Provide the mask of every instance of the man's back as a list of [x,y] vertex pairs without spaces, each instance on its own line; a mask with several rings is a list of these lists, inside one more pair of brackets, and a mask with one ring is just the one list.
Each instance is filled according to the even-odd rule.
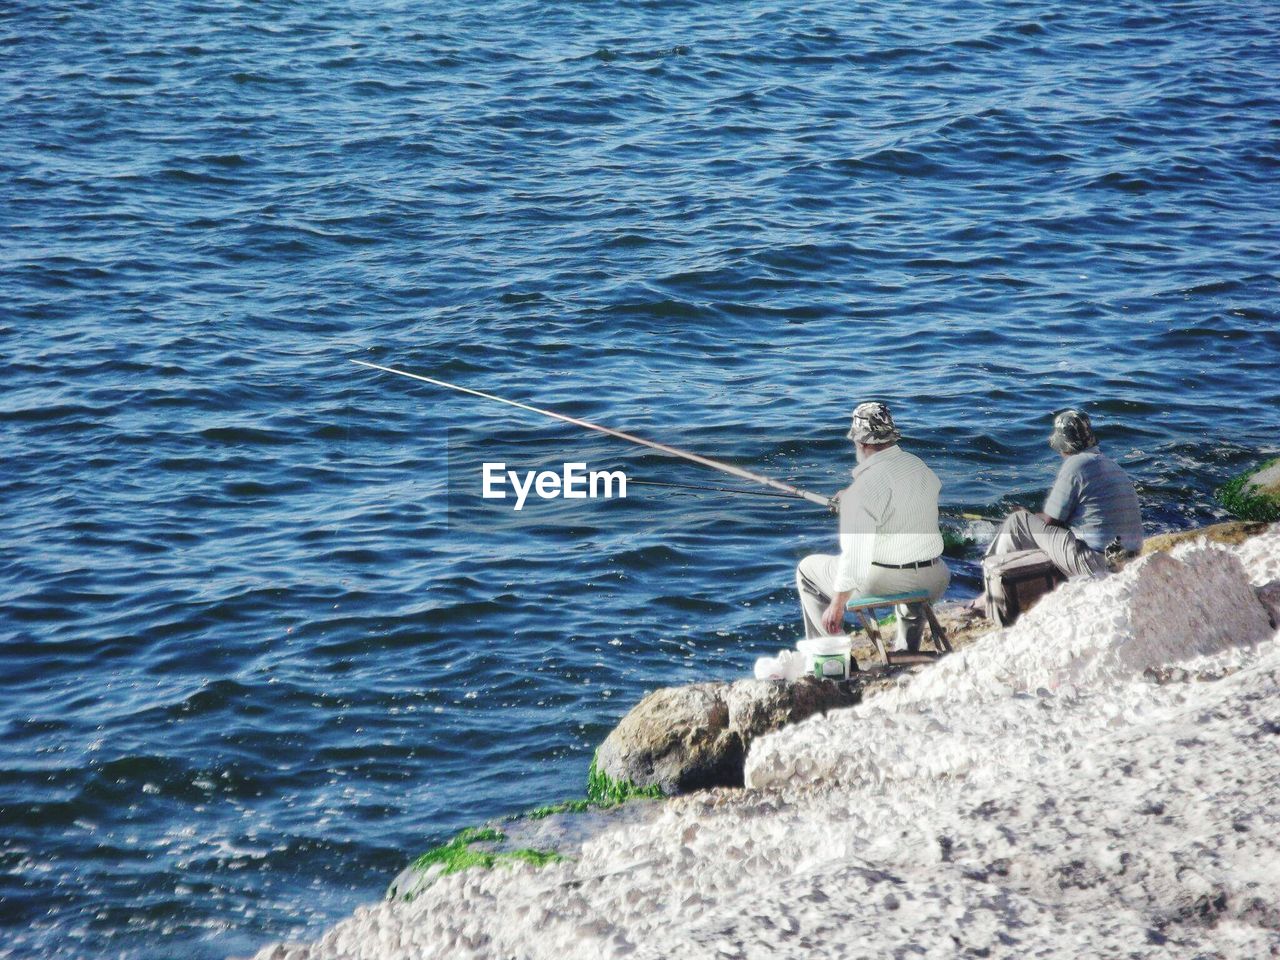
[[1103,550],[1114,538],[1119,537],[1124,549],[1134,551],[1141,549],[1143,536],[1139,501],[1132,481],[1118,464],[1095,446],[1065,458],[1053,487],[1045,503],[1044,513],[1068,526],[1093,550]]
[[842,534],[875,533],[873,559],[880,562],[906,563],[935,558],[942,553],[943,543],[938,524],[938,496],[941,484],[935,473],[919,458],[895,445],[869,458],[855,469],[852,484],[841,494],[841,530]]

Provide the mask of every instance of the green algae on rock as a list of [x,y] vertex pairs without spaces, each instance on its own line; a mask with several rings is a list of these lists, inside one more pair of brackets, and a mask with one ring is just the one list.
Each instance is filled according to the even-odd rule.
[[940,529],[944,544],[943,551],[944,556],[959,558],[964,557],[969,549],[975,545],[976,541],[971,537],[945,526]]
[[[391,883],[386,894],[388,899],[411,900],[437,878],[472,868],[488,869],[522,863],[537,867],[570,859],[556,850],[515,844],[531,839],[528,831],[521,826],[580,814],[603,813],[633,800],[661,798],[663,794],[658,787],[641,787],[629,781],[616,781],[599,770],[593,758],[588,777],[588,797],[568,799],[505,817],[501,822],[510,826],[503,829],[488,825],[463,829],[448,841],[430,849],[413,860]],[[508,829],[517,834],[514,838],[507,833]]]
[[574,813],[581,813],[602,805],[593,803],[590,799],[584,798],[566,800],[532,809],[506,818],[510,821],[528,820],[533,821],[547,818],[551,816]]
[[587,789],[589,805],[605,808],[639,798],[655,799],[663,797],[664,793],[659,785],[640,786],[628,779],[613,779],[598,766],[598,749],[592,760],[588,772]]
[[1273,458],[1255,469],[1244,473],[1227,482],[1217,492],[1220,502],[1233,514],[1243,520],[1267,523],[1280,521],[1280,458]]
[[544,851],[524,848],[515,850],[496,850],[484,848],[477,849],[474,845],[484,843],[501,843],[507,839],[505,833],[492,828],[466,828],[446,843],[431,849],[417,858],[412,865],[420,870],[438,864],[443,866],[442,874],[449,874],[475,866],[490,868],[505,862],[520,861],[540,866],[563,858],[554,851]]
[[386,893],[389,899],[411,899],[435,878],[473,868],[491,869],[496,866],[509,866],[519,862],[539,867],[566,859],[554,850],[541,850],[529,848],[503,849],[499,846],[507,840],[506,833],[489,827],[463,829],[447,842],[427,851],[414,860],[393,882]]

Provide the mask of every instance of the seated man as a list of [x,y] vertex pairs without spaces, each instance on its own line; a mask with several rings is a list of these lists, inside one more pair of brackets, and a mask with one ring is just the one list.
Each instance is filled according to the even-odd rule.
[[1116,539],[1123,554],[1132,556],[1142,547],[1143,537],[1139,501],[1133,484],[1122,468],[1100,450],[1088,416],[1078,410],[1066,410],[1056,416],[1048,444],[1064,458],[1056,480],[1039,515],[1020,507],[1008,516],[987,552],[987,556],[1021,550],[1038,549],[1045,553],[1066,578],[1105,576],[1109,569],[1105,552]]
[[[939,478],[919,458],[899,448],[900,434],[885,403],[869,402],[855,407],[849,438],[855,442],[857,466],[852,471],[853,482],[839,495],[840,555],[816,554],[805,557],[797,567],[797,583],[806,637],[841,634],[847,602],[855,595],[880,595],[925,590],[933,601],[943,596],[951,575],[941,558],[943,542],[938,523]],[[898,648],[918,649],[924,626],[924,609],[918,604],[896,606]]]

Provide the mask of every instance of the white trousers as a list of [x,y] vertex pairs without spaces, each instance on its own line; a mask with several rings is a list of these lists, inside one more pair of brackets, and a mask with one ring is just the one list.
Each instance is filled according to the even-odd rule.
[[[796,580],[806,637],[829,636],[822,624],[822,616],[832,597],[839,559],[838,555],[814,554],[806,557],[797,565]],[[942,597],[950,583],[950,571],[941,558],[929,567],[901,569],[872,566],[866,583],[857,586],[855,596],[894,594],[920,590],[927,591],[931,601]],[[919,604],[900,604],[895,606],[897,621],[897,649],[918,649],[925,622],[923,606]]]

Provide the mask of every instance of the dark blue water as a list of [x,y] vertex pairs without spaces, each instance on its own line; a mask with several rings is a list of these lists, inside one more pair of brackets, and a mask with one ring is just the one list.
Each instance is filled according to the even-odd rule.
[[[591,749],[646,687],[739,673],[796,634],[790,570],[798,555],[831,544],[832,521],[804,505],[634,488],[628,501],[533,504],[521,517],[445,509],[450,484],[496,451],[517,464],[576,458],[658,479],[717,483],[711,476],[557,426],[351,366],[352,356],[393,363],[682,443],[828,492],[842,485],[850,454],[843,435],[850,405],[870,395],[891,400],[911,445],[943,476],[948,505],[993,509],[1040,495],[1055,464],[1043,441],[1053,408],[1086,404],[1108,447],[1138,478],[1150,530],[1213,520],[1215,484],[1277,447],[1280,241],[1274,191],[1280,164],[1280,33],[1274,5],[1245,3],[537,3],[9,2],[0,9],[0,430],[0,957],[217,957],[313,931],[379,894],[408,856],[462,825],[580,792]],[[972,564],[956,563],[956,593],[972,587]]]

